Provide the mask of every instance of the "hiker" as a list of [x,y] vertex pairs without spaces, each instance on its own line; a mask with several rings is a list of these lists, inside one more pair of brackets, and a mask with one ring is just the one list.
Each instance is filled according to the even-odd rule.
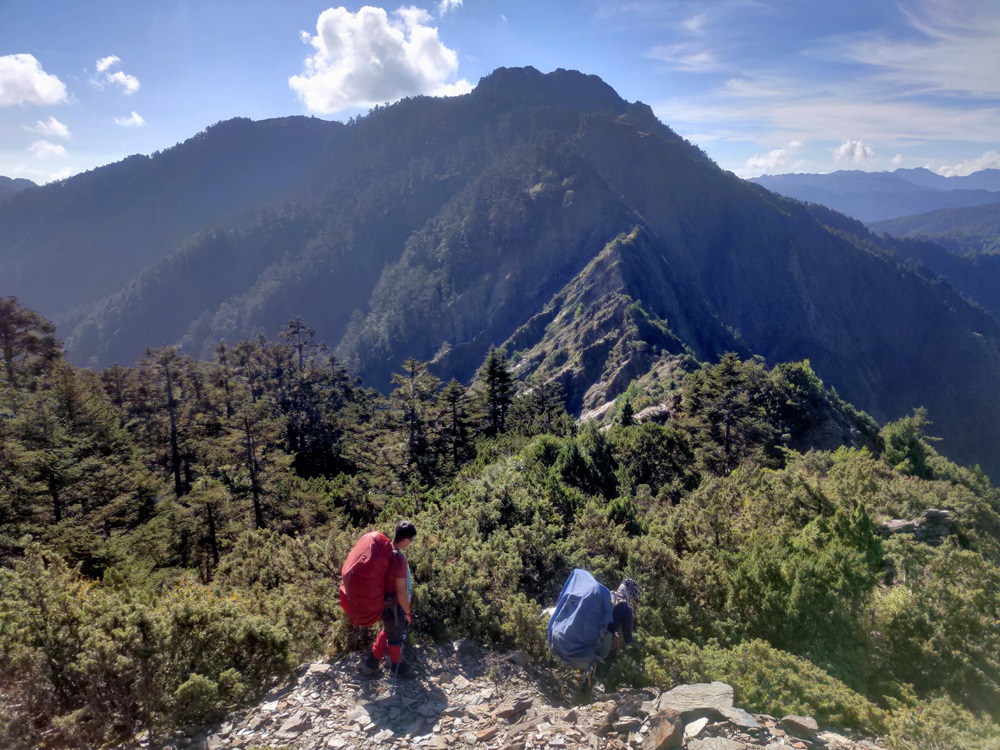
[[396,526],[392,540],[392,556],[385,582],[382,627],[364,664],[363,671],[372,676],[380,670],[382,658],[388,653],[391,665],[391,672],[395,677],[410,678],[414,676],[409,663],[402,661],[402,647],[409,627],[413,621],[410,597],[410,578],[408,565],[404,552],[416,536],[416,527],[410,521],[401,521]]
[[602,635],[602,639],[599,648],[599,655],[603,661],[607,659],[613,650],[616,657],[619,652],[623,641],[625,646],[630,646],[634,642],[635,612],[640,596],[640,589],[635,580],[627,577],[611,595],[612,607],[612,622],[608,624]]

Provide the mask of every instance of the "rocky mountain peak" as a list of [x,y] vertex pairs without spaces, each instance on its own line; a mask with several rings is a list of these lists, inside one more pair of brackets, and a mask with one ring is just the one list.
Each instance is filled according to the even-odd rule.
[[613,88],[596,75],[588,75],[574,70],[558,69],[545,75],[531,66],[518,68],[499,68],[481,79],[473,93],[477,97],[504,98],[515,97],[527,104],[553,106],[618,115],[624,114],[629,105]]

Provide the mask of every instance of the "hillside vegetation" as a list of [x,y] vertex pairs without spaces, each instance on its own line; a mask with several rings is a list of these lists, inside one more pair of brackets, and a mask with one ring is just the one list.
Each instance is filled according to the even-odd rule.
[[[573,415],[603,406],[667,353],[715,362],[726,352],[762,357],[770,366],[807,359],[826,384],[879,421],[897,420],[925,406],[950,457],[1000,472],[1000,323],[948,286],[902,261],[890,242],[831,230],[805,207],[728,174],[657,119],[647,105],[625,101],[600,79],[572,71],[494,70],[467,96],[405,99],[342,125],[304,119],[224,122],[161,155],[139,157],[15,197],[0,213],[0,294],[12,294],[59,324],[71,362],[96,367],[134,364],[149,347],[172,346],[206,361],[219,342],[277,335],[285,320],[307,318],[352,374],[386,394],[407,358],[432,363],[440,378],[468,382],[493,345],[505,347],[518,371],[561,383]],[[16,273],[5,273],[4,254],[14,264]]]
[[[825,725],[881,734],[893,749],[997,747],[1000,737],[1000,496],[981,472],[958,467],[932,448],[923,411],[882,426],[840,399],[804,361],[770,366],[728,353],[705,365],[685,353],[659,355],[650,376],[630,384],[602,425],[569,417],[558,380],[519,379],[502,350],[490,349],[472,385],[440,381],[426,363],[410,359],[395,374],[387,397],[360,385],[300,319],[290,321],[275,340],[257,338],[217,348],[211,361],[199,362],[168,347],[148,351],[135,365],[94,372],[67,364],[49,322],[7,297],[0,306],[0,744],[11,749],[138,742],[155,747],[179,728],[198,725],[254,698],[306,658],[345,649],[350,633],[335,594],[340,565],[360,532],[411,518],[419,533],[408,554],[414,577],[415,609],[423,639],[467,638],[543,657],[545,641],[538,610],[552,602],[570,570],[582,565],[608,584],[630,574],[643,586],[638,645],[614,664],[608,685],[669,685],[720,679],[733,685],[740,706],[774,715],[811,714]],[[664,406],[665,422],[635,421],[647,406]],[[657,322],[634,307],[627,315],[639,327]]]
[[915,237],[931,240],[957,255],[1000,254],[1000,202],[975,207],[959,209],[943,209],[913,216],[908,216],[882,222],[869,222],[869,228],[878,233],[886,233],[895,237]]

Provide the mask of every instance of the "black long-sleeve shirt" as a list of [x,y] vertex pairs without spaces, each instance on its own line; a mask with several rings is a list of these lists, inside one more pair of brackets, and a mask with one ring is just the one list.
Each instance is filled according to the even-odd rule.
[[620,601],[613,607],[613,618],[612,623],[608,625],[608,630],[613,633],[621,631],[623,643],[627,646],[633,644],[634,618],[633,611],[630,605],[624,601]]

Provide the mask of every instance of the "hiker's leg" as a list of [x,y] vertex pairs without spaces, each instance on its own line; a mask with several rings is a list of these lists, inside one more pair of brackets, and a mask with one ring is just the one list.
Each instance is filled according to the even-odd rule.
[[384,626],[376,638],[371,650],[372,655],[379,661],[384,657],[387,649],[388,639]]
[[384,632],[386,636],[387,649],[391,663],[395,665],[399,664],[402,658],[402,647],[406,632],[406,620],[405,615],[400,607],[396,605],[393,617],[384,619]]

